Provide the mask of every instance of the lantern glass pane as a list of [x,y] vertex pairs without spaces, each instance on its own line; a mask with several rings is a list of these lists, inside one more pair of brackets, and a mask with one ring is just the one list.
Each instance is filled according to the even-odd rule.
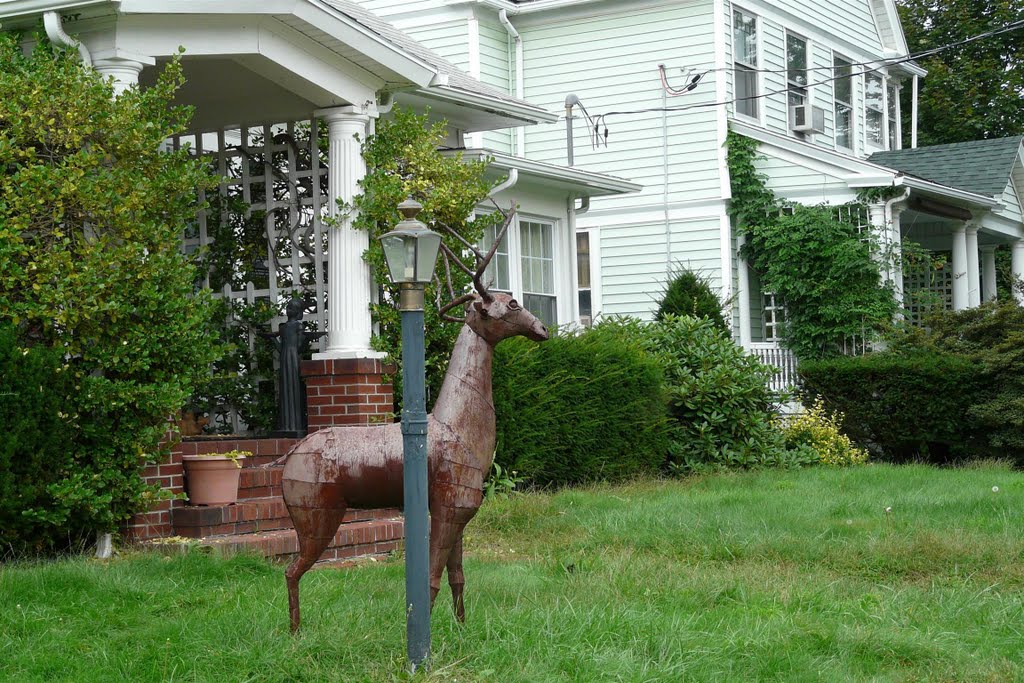
[[424,231],[422,234],[418,235],[416,273],[416,282],[429,283],[433,274],[441,241],[441,236],[431,231]]
[[415,261],[411,259],[407,268],[407,257],[410,248],[414,249],[415,240],[408,239],[409,245],[406,236],[398,234],[387,234],[381,237],[381,241],[391,278],[396,283],[413,281],[406,276],[407,272],[411,272]]

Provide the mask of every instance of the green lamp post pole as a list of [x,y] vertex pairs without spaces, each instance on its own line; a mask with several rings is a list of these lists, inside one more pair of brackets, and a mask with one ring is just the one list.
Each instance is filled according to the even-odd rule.
[[441,240],[440,235],[429,230],[415,217],[423,207],[410,198],[398,206],[404,219],[394,230],[382,236],[381,240],[392,281],[400,286],[399,306],[402,328],[403,401],[402,420],[404,471],[404,511],[405,525],[407,652],[413,671],[426,665],[430,652],[429,529],[428,504],[428,461],[427,444],[428,422],[425,400],[424,286],[431,280]]

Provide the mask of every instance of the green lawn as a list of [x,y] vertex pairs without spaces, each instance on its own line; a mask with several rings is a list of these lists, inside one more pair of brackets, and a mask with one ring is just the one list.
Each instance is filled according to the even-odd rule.
[[[459,628],[451,617],[449,596],[444,594],[433,617],[434,671],[415,680],[444,681],[1024,681],[1024,524],[1024,475],[996,467],[956,470],[871,465],[860,469],[737,474],[524,496],[485,505],[467,538],[467,624]],[[298,638],[288,635],[283,569],[253,558],[219,559],[193,553],[187,556],[131,555],[106,564],[87,560],[0,567],[0,681],[404,681],[403,567],[399,560],[309,573],[303,583],[304,631]]]

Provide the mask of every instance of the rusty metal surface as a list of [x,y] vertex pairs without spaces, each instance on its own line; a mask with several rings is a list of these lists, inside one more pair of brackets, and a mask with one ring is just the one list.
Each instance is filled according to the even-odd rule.
[[[428,498],[430,513],[430,574],[431,604],[439,591],[443,572],[447,569],[457,619],[464,620],[462,552],[462,532],[482,504],[484,481],[491,467],[495,444],[495,414],[492,396],[492,366],[494,345],[516,335],[539,341],[548,339],[548,331],[538,319],[507,294],[489,292],[479,283],[476,294],[466,301],[466,319],[453,350],[445,380],[428,423]],[[357,426],[325,428],[298,442],[288,453],[283,476],[283,495],[299,538],[300,554],[286,571],[292,631],[300,624],[298,592],[299,579],[316,562],[332,538],[348,508],[400,507],[403,500],[403,445],[401,427],[398,423],[384,426]],[[478,259],[478,273],[482,273],[494,250]]]

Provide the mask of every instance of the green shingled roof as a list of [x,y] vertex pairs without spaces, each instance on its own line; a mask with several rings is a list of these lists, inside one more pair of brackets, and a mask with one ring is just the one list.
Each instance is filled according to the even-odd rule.
[[874,153],[868,158],[870,162],[943,185],[995,197],[1001,195],[1005,190],[1020,149],[1024,136],[992,139]]

